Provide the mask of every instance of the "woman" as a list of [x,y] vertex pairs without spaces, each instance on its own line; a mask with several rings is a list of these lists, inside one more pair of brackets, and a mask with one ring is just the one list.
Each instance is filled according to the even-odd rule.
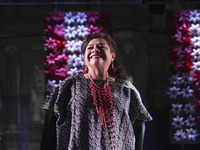
[[41,146],[41,150],[109,150],[113,149],[120,150],[142,150],[145,126],[143,122],[153,120],[142,103],[139,93],[135,87],[131,84],[125,71],[119,62],[116,58],[116,45],[111,36],[100,33],[96,33],[88,36],[84,40],[81,48],[84,56],[86,67],[82,74],[66,78],[56,89],[51,95],[49,99],[45,100],[42,108],[47,110]]

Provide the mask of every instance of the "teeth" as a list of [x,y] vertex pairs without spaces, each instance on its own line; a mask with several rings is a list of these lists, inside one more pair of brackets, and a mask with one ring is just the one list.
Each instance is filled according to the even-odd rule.
[[95,57],[102,57],[98,55],[95,55],[90,58]]

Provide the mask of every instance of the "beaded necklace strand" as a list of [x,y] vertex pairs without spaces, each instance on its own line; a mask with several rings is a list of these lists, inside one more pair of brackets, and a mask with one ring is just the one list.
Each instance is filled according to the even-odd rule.
[[109,85],[109,81],[107,78],[107,82],[101,87],[100,87],[94,83],[94,82],[90,75],[89,77],[90,79],[90,83],[91,93],[93,97],[93,104],[95,107],[97,114],[99,114],[101,118],[101,125],[105,127],[106,135],[107,138],[111,138],[110,139],[114,149],[116,148],[115,143],[115,126],[113,116],[114,116],[113,111],[113,101],[112,96],[111,89]]

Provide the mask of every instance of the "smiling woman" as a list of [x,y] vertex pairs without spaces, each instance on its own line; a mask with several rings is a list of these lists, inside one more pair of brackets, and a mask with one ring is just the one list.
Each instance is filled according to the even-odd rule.
[[115,52],[112,52],[109,46],[106,41],[106,40],[99,38],[94,38],[89,42],[85,52],[84,54],[84,58],[86,65],[88,68],[88,73],[84,75],[87,79],[89,75],[91,77],[94,79],[105,80],[108,78],[114,78],[111,76],[109,76],[108,70],[110,65],[112,64],[114,59],[115,59]]
[[116,45],[112,38],[108,35],[100,33],[96,33],[87,36],[83,42],[82,47],[82,53],[84,56],[86,67],[83,73],[72,77],[69,77],[62,81],[48,99],[46,99],[42,107],[47,111],[41,145],[41,150],[61,150],[65,149],[76,150],[109,150],[113,149],[120,150],[142,150],[145,124],[146,121],[152,120],[152,118],[146,109],[141,100],[140,94],[128,79],[128,77],[122,66],[116,58]]
[[[84,39],[81,49],[84,56],[86,67],[85,71],[89,70],[88,69],[87,62],[88,58],[86,58],[87,54],[90,52],[91,53],[94,55],[102,55],[102,60],[109,59],[109,57],[112,57],[111,60],[105,60],[107,61],[108,61],[109,68],[107,70],[106,67],[105,65],[103,69],[108,71],[108,74],[115,77],[116,78],[128,79],[128,75],[126,71],[120,62],[117,57],[117,46],[114,40],[108,35],[100,33],[93,33],[95,34],[91,34]],[[96,51],[95,54],[93,54],[94,52],[95,51]],[[90,58],[92,56],[91,54]],[[107,56],[108,58],[105,57]],[[89,52],[87,52],[88,50]]]

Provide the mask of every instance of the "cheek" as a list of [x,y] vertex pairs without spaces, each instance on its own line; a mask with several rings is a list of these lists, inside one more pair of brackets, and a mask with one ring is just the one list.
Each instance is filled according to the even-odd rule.
[[89,55],[86,51],[84,55],[84,60],[85,62],[89,61]]
[[84,55],[84,56],[84,60],[86,63],[87,59],[86,55]]
[[86,50],[84,54],[84,59],[86,59],[88,55],[88,52]]
[[112,58],[112,54],[110,52],[106,52],[105,54],[108,59],[111,59]]

